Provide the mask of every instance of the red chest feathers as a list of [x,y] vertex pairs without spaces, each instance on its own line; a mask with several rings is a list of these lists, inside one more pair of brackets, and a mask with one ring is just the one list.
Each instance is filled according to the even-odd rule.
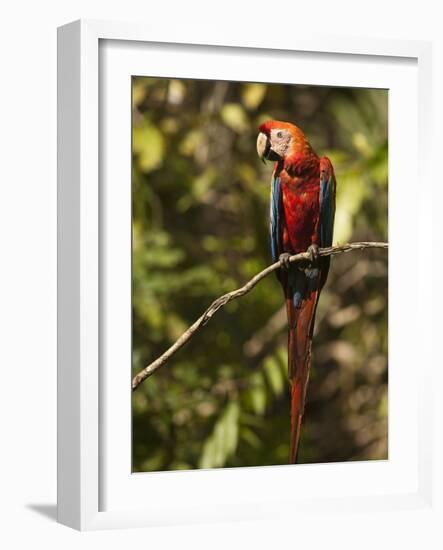
[[316,173],[308,177],[282,177],[281,181],[284,216],[283,235],[283,247],[285,251],[292,253],[304,252],[311,244],[317,242],[317,238],[319,218],[319,192],[320,182]]

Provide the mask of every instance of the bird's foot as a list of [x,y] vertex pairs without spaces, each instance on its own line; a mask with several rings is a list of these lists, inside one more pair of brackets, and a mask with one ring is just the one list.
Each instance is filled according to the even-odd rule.
[[288,253],[283,253],[279,255],[279,260],[281,268],[288,270],[290,265],[290,261],[289,260],[291,255]]
[[309,253],[310,257],[310,263],[313,264],[317,263],[318,260],[320,256],[319,253],[319,247],[317,244],[313,243],[308,247],[307,252]]

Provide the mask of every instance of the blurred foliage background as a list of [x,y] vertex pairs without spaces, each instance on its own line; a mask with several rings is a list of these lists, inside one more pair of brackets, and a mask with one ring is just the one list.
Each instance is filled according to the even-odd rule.
[[[337,207],[334,241],[387,240],[388,187],[387,90],[278,85],[133,77],[133,370],[134,374],[168,348],[217,296],[236,288],[270,263],[268,228],[269,191],[272,165],[259,162],[255,147],[258,124],[270,118],[293,122],[302,128],[316,151],[331,158],[337,177]],[[270,275],[247,296],[226,306],[168,363],[133,392],[133,471],[143,471],[286,464],[289,455],[290,407],[286,360],[286,323],[282,292],[276,278]],[[379,459],[387,458],[387,421],[388,401],[387,332],[388,260],[386,250],[372,250],[333,257],[329,279],[320,299],[313,348],[313,361],[299,455],[300,463]]]

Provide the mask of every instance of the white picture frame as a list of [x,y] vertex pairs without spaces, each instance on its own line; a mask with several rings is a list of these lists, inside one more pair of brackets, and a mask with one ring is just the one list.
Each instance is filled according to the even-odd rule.
[[[334,512],[360,509],[364,511],[430,507],[432,502],[431,397],[431,346],[425,329],[402,320],[402,292],[414,287],[412,309],[420,318],[431,317],[432,285],[422,285],[432,261],[432,243],[422,237],[431,233],[426,206],[421,200],[415,219],[406,216],[417,206],[412,197],[404,196],[400,204],[395,182],[402,180],[401,117],[408,105],[413,109],[409,124],[417,138],[408,148],[409,170],[417,174],[419,185],[429,187],[431,181],[429,160],[431,52],[430,43],[315,36],[299,33],[296,40],[283,35],[268,36],[256,44],[238,37],[210,36],[187,37],[185,28],[168,36],[142,25],[95,21],[77,21],[58,29],[58,296],[58,522],[82,530],[290,516],[288,510],[307,513],[334,508]],[[130,263],[129,201],[127,192],[130,128],[123,110],[129,75],[140,74],[140,63],[154,76],[169,76],[219,78],[224,66],[230,79],[256,80],[257,59],[270,59],[263,81],[279,81],[291,55],[305,63],[306,76],[302,83],[350,85],[349,69],[353,64],[361,86],[372,86],[398,78],[404,85],[389,106],[398,141],[390,139],[390,239],[396,244],[390,248],[390,280],[397,284],[390,286],[390,356],[390,405],[400,410],[407,401],[410,405],[402,417],[390,414],[390,461],[367,464],[314,465],[302,468],[282,467],[134,474],[128,469],[130,417],[130,335],[124,327],[113,355],[129,366],[127,373],[109,360],[108,343],[117,341],[112,336],[128,318],[128,278]],[[417,248],[417,263],[410,269],[409,288],[399,275],[409,248]],[[322,72],[318,79],[311,67],[320,59],[324,68],[333,63],[337,70]],[[414,231],[403,246],[398,234],[404,223]],[[421,350],[412,341],[413,330],[420,332]],[[401,420],[413,431],[411,437],[403,431]],[[402,377],[396,377],[396,364],[402,364]],[[400,349],[405,337],[411,343],[407,350]],[[253,62],[238,64],[241,57],[249,56]],[[420,370],[413,369],[420,350]],[[289,485],[297,488],[297,495],[284,489]],[[106,164],[111,157],[116,164],[111,166]]]

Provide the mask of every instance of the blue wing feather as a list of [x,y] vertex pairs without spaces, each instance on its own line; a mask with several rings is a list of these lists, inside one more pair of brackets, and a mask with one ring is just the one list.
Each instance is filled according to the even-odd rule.
[[281,201],[282,191],[281,193],[280,177],[274,177],[272,181],[271,188],[270,215],[271,252],[273,261],[277,261],[282,252],[281,231],[282,214],[281,209],[282,208]]
[[320,178],[320,217],[319,238],[321,247],[328,247],[332,245],[333,237],[333,231],[335,211],[335,178],[333,173],[329,173],[322,171]]

